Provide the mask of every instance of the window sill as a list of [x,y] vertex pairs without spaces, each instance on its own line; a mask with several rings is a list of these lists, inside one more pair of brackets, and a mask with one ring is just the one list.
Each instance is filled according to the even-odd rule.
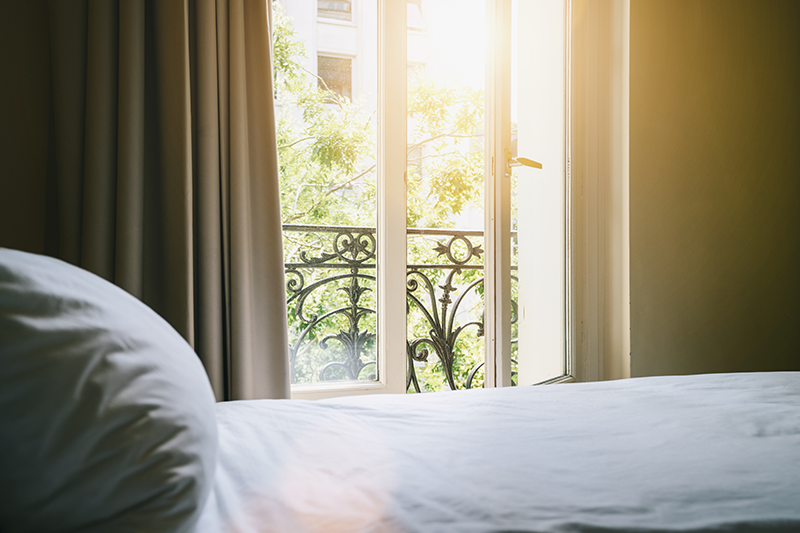
[[312,400],[316,400],[344,396],[383,393],[390,392],[385,384],[377,381],[373,382],[362,381],[364,382],[339,382],[323,384],[320,383],[312,385],[301,385],[293,386],[291,390],[291,399]]
[[336,19],[321,17],[317,17],[317,23],[323,24],[327,24],[335,26],[350,27],[357,27],[357,24],[353,21],[340,20]]

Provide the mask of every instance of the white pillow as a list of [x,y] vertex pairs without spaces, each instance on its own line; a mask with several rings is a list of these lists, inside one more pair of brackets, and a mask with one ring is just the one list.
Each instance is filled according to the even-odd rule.
[[0,529],[3,533],[61,531],[100,532],[180,532],[192,530],[212,486],[216,460],[217,436],[213,394],[200,360],[183,338],[152,310],[125,291],[88,272],[51,258],[0,248]]

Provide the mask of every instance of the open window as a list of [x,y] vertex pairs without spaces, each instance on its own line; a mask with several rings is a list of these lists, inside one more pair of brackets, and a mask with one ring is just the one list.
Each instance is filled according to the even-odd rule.
[[[358,26],[326,25],[322,28],[295,3],[286,1],[283,14],[295,27],[281,33],[303,41],[304,54],[297,52],[294,76],[285,73],[279,132],[292,368],[293,398],[318,398],[332,395],[457,389],[603,377],[579,370],[599,365],[587,348],[585,329],[597,326],[597,315],[586,314],[586,304],[594,298],[584,290],[588,276],[599,267],[584,260],[597,239],[586,233],[585,200],[570,173],[569,158],[576,159],[570,137],[573,128],[570,72],[572,15],[570,1],[491,0],[360,1]],[[424,16],[425,32],[411,28],[412,12]],[[346,101],[333,106],[323,92],[346,97]],[[315,92],[299,94],[304,75]],[[309,75],[313,58],[320,81]],[[293,49],[281,43],[275,50]]]

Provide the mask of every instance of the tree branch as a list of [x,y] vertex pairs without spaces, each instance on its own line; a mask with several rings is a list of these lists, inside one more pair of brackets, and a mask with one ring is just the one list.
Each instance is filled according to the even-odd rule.
[[285,145],[278,146],[278,150],[279,150],[293,146],[301,142],[314,139],[316,138],[313,136],[308,136]]
[[470,135],[462,135],[450,133],[444,133],[429,138],[407,146],[407,156],[415,149],[435,140],[448,137],[449,138],[474,138],[483,136],[485,134],[481,133]]

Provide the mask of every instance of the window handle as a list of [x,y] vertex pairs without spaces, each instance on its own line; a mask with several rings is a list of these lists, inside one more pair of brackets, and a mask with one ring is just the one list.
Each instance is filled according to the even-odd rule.
[[533,168],[542,169],[542,164],[533,160],[523,157],[519,157],[515,159],[513,158],[509,160],[509,166],[512,167],[521,166],[525,166]]
[[509,173],[512,167],[524,166],[539,169],[543,169],[542,164],[536,161],[527,158],[521,157],[514,158],[510,150],[506,150],[507,163]]

